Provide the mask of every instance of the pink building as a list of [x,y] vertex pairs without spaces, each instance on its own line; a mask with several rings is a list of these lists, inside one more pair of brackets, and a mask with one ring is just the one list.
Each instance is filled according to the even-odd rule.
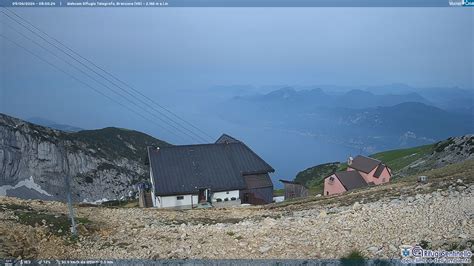
[[391,169],[386,165],[380,161],[375,159],[359,155],[353,159],[352,157],[349,158],[347,171],[337,172],[325,178],[324,183],[324,194],[325,196],[342,193],[350,190],[368,186],[369,185],[377,185],[389,182],[391,177]]
[[358,155],[353,159],[349,157],[348,164],[348,171],[358,171],[367,183],[373,183],[377,185],[384,183],[389,182],[391,177],[391,169],[380,161],[369,157]]
[[363,187],[367,187],[368,185],[364,178],[360,175],[358,171],[340,171],[333,174],[325,178],[324,183],[324,195],[328,196],[330,195],[342,193],[351,190]]

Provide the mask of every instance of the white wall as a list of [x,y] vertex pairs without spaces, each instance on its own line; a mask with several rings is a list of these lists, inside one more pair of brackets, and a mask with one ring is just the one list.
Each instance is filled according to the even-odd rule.
[[156,207],[157,205],[155,194],[155,189],[154,185],[153,174],[151,164],[149,168],[150,172],[150,178],[151,190],[151,194],[153,207]]
[[211,200],[212,202],[216,202],[218,197],[219,198],[223,200],[221,201],[224,202],[224,199],[227,198],[228,198],[229,201],[231,201],[231,198],[234,197],[237,199],[239,199],[239,190],[232,190],[232,191],[214,192],[212,195]]
[[[180,207],[190,207],[193,205],[197,205],[198,201],[198,196],[196,195],[176,195],[174,196],[157,196],[156,199],[156,203],[158,203],[154,206],[161,208]],[[183,196],[183,199],[179,200],[178,199],[179,196]]]
[[[163,196],[159,196],[155,195],[154,190],[154,186],[152,186],[152,196],[154,207],[163,208],[174,208],[174,207],[178,208],[182,207],[183,208],[189,208],[198,204],[198,195],[190,195],[192,194],[185,195]],[[234,190],[230,191],[215,192],[211,194],[211,200],[213,203],[217,202],[217,198],[221,198],[223,203],[225,202],[225,198],[228,198],[228,202],[230,203],[233,196],[237,199],[235,200],[240,202],[239,197],[239,190]],[[178,200],[177,196],[182,196],[184,199]]]

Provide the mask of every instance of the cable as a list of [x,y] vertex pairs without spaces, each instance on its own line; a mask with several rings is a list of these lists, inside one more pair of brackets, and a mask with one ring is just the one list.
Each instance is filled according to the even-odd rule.
[[100,91],[89,84],[79,79],[73,75],[67,72],[45,59],[37,55],[33,52],[20,44],[12,40],[6,36],[2,34],[0,34],[0,38],[1,37],[21,48],[30,54],[51,66],[55,69],[61,72],[77,81],[98,93],[103,96],[125,108],[139,116],[154,124],[159,127],[167,131],[172,134],[174,134],[175,133],[164,127],[159,124],[157,124],[153,121],[139,113],[135,110],[129,107],[109,96]]
[[[4,12],[0,11],[9,18],[26,29],[42,39],[44,41],[53,46],[57,49],[85,67],[96,74],[114,85],[124,92],[131,96],[132,98],[137,99],[141,102],[150,107],[149,105],[142,101],[126,90],[118,86],[102,75],[98,73],[83,63],[72,56],[56,45],[50,42],[42,36],[37,33],[24,25]],[[195,140],[199,141],[204,140],[205,143],[206,140],[192,131],[183,126],[170,118],[159,111],[155,109],[155,111],[168,118],[172,122],[182,127],[188,131],[192,134],[198,138],[192,137],[188,134],[179,129],[160,118],[159,119],[164,122],[171,126],[182,133]],[[89,75],[85,74],[82,70],[78,70],[82,73],[86,75],[90,78],[99,83],[103,86],[113,91],[111,88],[93,78]],[[126,98],[129,102],[130,100],[124,96],[119,94],[120,96]],[[61,59],[70,65],[74,66],[63,59]],[[140,108],[149,113],[149,111],[140,107]],[[52,54],[59,58],[58,56],[53,53]],[[73,66],[77,69],[79,68]],[[113,92],[118,94],[115,91]],[[17,32],[19,31],[14,30]],[[134,104],[136,103],[131,102]]]
[[143,111],[146,112],[156,118],[169,125],[183,134],[189,137],[194,140],[198,140],[197,139],[178,128],[172,125],[171,125],[166,121],[152,113],[149,112],[141,106],[139,105],[120,93],[119,93],[108,86],[94,77],[83,71],[83,70],[72,64],[68,61],[60,57],[50,50],[29,37],[18,31],[14,28],[7,24],[3,24],[5,25],[13,30],[25,38],[29,40],[57,58],[61,60],[70,66],[74,68],[99,84],[105,87],[117,95],[130,102],[134,105],[136,106]]
[[[102,75],[82,62],[77,59],[56,45],[52,43],[43,37],[3,11],[0,11],[6,16],[12,20],[37,36],[47,43],[53,46],[60,51],[100,77],[106,80],[113,85],[129,95],[133,98],[139,101],[161,115],[162,115],[175,124],[181,127],[195,136],[195,137],[190,137],[196,140],[196,136],[200,141],[206,142],[206,139],[202,137],[198,134],[172,119],[172,118],[165,114],[155,108],[129,92],[129,91],[121,87],[106,77]],[[177,118],[185,122],[198,130],[207,136],[212,139],[209,135],[172,112],[165,108],[160,105],[151,99],[147,97],[140,92],[129,86],[131,89],[146,99],[153,102]],[[16,15],[27,23],[47,36],[60,43],[59,41],[53,38],[43,31],[42,31],[24,19],[14,12],[6,8],[3,8]],[[66,48],[92,64],[97,67],[95,64],[84,58],[74,51],[61,43],[62,46],[66,47]],[[185,133],[181,130],[168,123],[168,125],[173,126],[177,130],[184,134],[189,135]],[[117,78],[113,76],[113,78],[126,85],[128,85]],[[103,86],[110,88],[106,85],[97,81],[97,79],[93,79],[99,83]],[[166,122],[160,118],[159,118],[161,121]],[[40,45],[44,50],[45,48]],[[53,53],[56,57],[60,58]],[[100,68],[102,71],[106,71]],[[88,75],[89,78],[93,78]],[[16,29],[15,31],[19,33]],[[85,73],[81,71],[83,74]],[[38,43],[35,44],[39,45]]]
[[[50,53],[68,64],[78,70],[83,74],[87,76],[108,89],[129,101],[133,104],[137,106],[141,109],[145,111],[172,127],[176,130],[189,137],[194,140],[206,142],[205,138],[202,137],[191,130],[178,123],[168,116],[164,114],[150,105],[116,84],[105,77],[80,61],[75,58],[56,45],[50,42],[40,35],[24,25],[23,24],[6,13],[2,11],[1,12],[9,18],[39,37],[44,41],[53,46],[57,49],[99,76],[129,95],[134,99],[137,100],[156,111],[158,113],[166,117],[168,120],[181,127],[179,128],[157,116],[153,114],[136,103],[129,99],[125,96],[117,92],[111,88],[72,64],[69,62],[63,59],[43,46],[20,32],[14,28],[10,26],[13,30],[36,44]],[[191,133],[192,136],[180,129],[182,128]]]

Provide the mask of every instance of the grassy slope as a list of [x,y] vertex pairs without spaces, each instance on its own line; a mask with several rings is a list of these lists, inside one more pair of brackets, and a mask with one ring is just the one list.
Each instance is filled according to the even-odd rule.
[[418,146],[418,147],[403,149],[393,150],[377,153],[369,156],[382,161],[388,165],[395,173],[401,169],[407,166],[413,162],[425,156],[429,155],[433,152],[435,148],[435,144],[429,144],[431,145]]
[[305,185],[310,188],[310,194],[317,194],[323,192],[323,187],[324,177],[325,177],[335,172],[343,169],[345,164],[341,164],[340,162],[333,162],[331,163],[327,163],[308,168],[298,173],[295,179],[295,181]]

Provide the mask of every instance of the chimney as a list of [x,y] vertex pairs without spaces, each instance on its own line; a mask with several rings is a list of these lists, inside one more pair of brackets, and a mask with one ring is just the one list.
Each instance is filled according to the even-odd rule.
[[347,163],[349,166],[352,165],[353,160],[352,156],[349,156],[348,161],[347,159]]

